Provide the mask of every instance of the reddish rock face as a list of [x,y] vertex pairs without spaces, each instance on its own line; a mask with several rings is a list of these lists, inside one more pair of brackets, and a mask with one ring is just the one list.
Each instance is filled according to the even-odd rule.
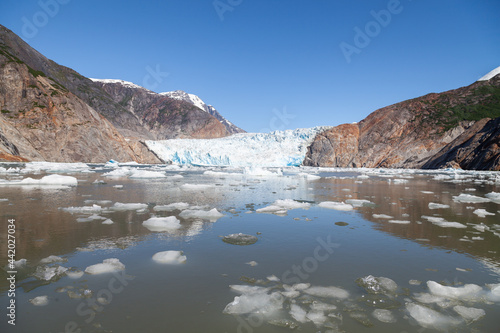
[[454,166],[466,169],[479,169],[498,170],[500,163],[499,136],[500,118],[490,122],[490,118],[480,118],[486,115],[500,116],[500,101],[499,96],[500,74],[488,81],[477,82],[469,86],[439,94],[432,94],[386,107],[375,111],[358,124],[341,125],[319,134],[309,148],[303,165],[329,167],[366,167],[375,168],[380,167],[403,168],[437,168]]

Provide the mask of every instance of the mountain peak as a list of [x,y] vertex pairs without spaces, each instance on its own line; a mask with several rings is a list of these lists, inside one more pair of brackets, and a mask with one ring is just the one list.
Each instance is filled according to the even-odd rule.
[[147,90],[147,89],[141,86],[135,84],[131,82],[119,79],[104,79],[88,78],[94,82],[107,83],[119,83],[126,87],[143,89]]
[[478,81],[485,81],[489,80],[499,74],[500,74],[500,66],[491,71],[487,74],[480,78]]

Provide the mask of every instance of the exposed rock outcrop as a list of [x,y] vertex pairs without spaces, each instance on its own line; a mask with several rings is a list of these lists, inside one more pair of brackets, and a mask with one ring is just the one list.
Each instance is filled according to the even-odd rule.
[[469,86],[438,94],[432,94],[395,104],[375,111],[358,124],[344,125],[337,126],[318,135],[308,149],[303,165],[329,167],[355,167],[430,168],[447,167],[453,165],[468,169],[478,169],[499,170],[500,151],[498,141],[499,121],[489,121],[491,117],[500,117],[500,74],[488,80],[476,82]]

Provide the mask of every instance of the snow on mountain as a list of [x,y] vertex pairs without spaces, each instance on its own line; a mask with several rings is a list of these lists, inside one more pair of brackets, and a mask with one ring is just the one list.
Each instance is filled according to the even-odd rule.
[[186,101],[196,106],[206,112],[208,112],[208,105],[205,103],[197,96],[196,95],[187,93],[181,90],[175,90],[177,91],[165,92],[159,94],[162,95],[175,99]]
[[187,93],[181,90],[175,90],[177,91],[165,92],[159,94],[165,96],[172,98],[185,101],[190,103],[213,116],[219,120],[226,128],[230,134],[240,133],[244,132],[244,131],[226,119],[211,105],[206,104],[201,98],[196,95]]
[[131,88],[135,88],[147,90],[149,90],[141,86],[135,84],[131,82],[118,79],[102,79],[90,78],[93,82],[110,83],[119,83],[123,85],[124,86]]
[[480,78],[478,81],[485,81],[489,80],[495,76],[499,74],[500,74],[500,66],[491,71],[487,74]]
[[146,141],[146,146],[164,161],[178,164],[232,166],[242,167],[249,166],[270,167],[293,166],[301,165],[305,157],[307,148],[314,139],[317,134],[332,127],[327,126],[281,131],[276,131],[269,133],[240,133],[227,137],[216,139],[179,139],[156,141]]

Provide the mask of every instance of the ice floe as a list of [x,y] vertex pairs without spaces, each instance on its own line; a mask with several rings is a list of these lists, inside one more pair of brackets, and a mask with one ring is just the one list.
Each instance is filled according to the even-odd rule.
[[171,251],[164,251],[156,253],[152,256],[153,260],[159,263],[166,264],[177,264],[186,262],[187,258],[183,253],[182,251],[175,251],[169,250]]
[[391,220],[393,219],[387,221],[390,223],[397,224],[410,224],[411,222],[412,221],[404,220]]
[[452,317],[446,316],[436,311],[425,306],[414,303],[407,303],[406,308],[412,318],[416,320],[422,327],[427,328],[431,328],[441,330],[446,329],[450,326],[459,324],[460,320],[456,318]]
[[146,209],[148,206],[147,204],[141,203],[123,203],[117,202],[112,206],[110,208],[111,210],[116,211],[127,211],[131,210],[135,211],[142,210]]
[[500,203],[500,193],[495,192],[491,192],[485,195],[485,196],[492,201],[496,203]]
[[396,291],[398,287],[395,281],[389,278],[383,277],[375,277],[371,275],[361,278],[357,279],[356,282],[359,286],[363,288],[369,293],[377,294],[380,293],[392,293]]
[[183,210],[188,209],[190,205],[187,203],[181,202],[177,202],[179,203],[174,203],[166,205],[158,205],[153,208],[154,211],[168,211],[168,212],[176,210]]
[[49,303],[47,294],[43,296],[38,296],[34,298],[29,300],[30,303],[36,306],[45,306]]
[[473,211],[473,213],[480,217],[484,218],[485,217],[489,215],[494,216],[495,214],[496,213],[491,213],[487,211],[484,209],[477,209]]
[[0,180],[0,185],[19,186],[29,185],[44,186],[66,186],[64,187],[73,186],[77,186],[78,182],[77,178],[71,176],[67,176],[54,174],[55,175],[50,175],[44,176],[39,179],[34,179],[30,177],[25,178],[21,180],[14,180],[10,181],[4,180]]
[[96,275],[97,274],[101,274],[114,272],[123,270],[125,269],[125,265],[120,262],[119,259],[115,258],[108,258],[110,259],[106,259],[101,263],[96,264],[89,266],[85,269],[85,273]]
[[378,219],[393,219],[394,217],[389,215],[383,214],[373,214],[372,217]]
[[374,203],[368,200],[360,199],[349,199],[344,202],[351,205],[354,207],[361,207],[365,206],[374,205]]
[[35,272],[34,272],[33,276],[40,280],[50,281],[51,280],[55,280],[61,277],[68,269],[68,268],[56,265],[54,266],[39,266],[37,267]]
[[342,211],[350,211],[354,209],[355,208],[351,205],[343,202],[325,201],[319,203],[318,206],[324,208]]
[[59,262],[61,263],[69,261],[65,258],[60,257],[58,256],[52,255],[50,256],[49,256],[40,260],[40,263],[45,264]]
[[93,214],[101,212],[103,209],[101,206],[94,204],[91,206],[73,207],[59,208],[62,210],[68,212],[72,214]]
[[385,323],[394,323],[397,321],[392,311],[385,309],[375,309],[372,314],[374,318],[375,317],[378,320]]
[[319,297],[332,298],[341,299],[345,299],[349,297],[349,292],[341,288],[333,286],[324,287],[322,286],[313,286],[304,290],[304,292],[310,295]]
[[468,194],[461,193],[459,196],[453,196],[453,200],[456,202],[467,203],[483,203],[492,201],[488,198],[485,198],[472,195]]
[[151,231],[155,232],[174,231],[181,227],[180,221],[174,216],[167,217],[152,217],[142,223],[144,227]]
[[445,204],[436,203],[432,203],[432,202],[428,204],[428,208],[431,209],[443,209],[450,208],[450,206]]
[[453,307],[453,310],[457,313],[465,320],[468,322],[472,322],[476,321],[480,319],[486,315],[486,312],[482,309],[475,308],[471,307],[467,307],[459,305]]
[[212,222],[216,221],[220,218],[224,216],[225,215],[221,213],[215,208],[212,209],[207,211],[203,210],[193,209],[187,209],[182,211],[179,215],[181,218],[186,219],[197,219],[208,220]]
[[282,200],[277,200],[272,204],[268,206],[262,208],[256,209],[257,213],[268,213],[275,214],[279,215],[286,214],[288,210],[299,209],[309,209],[312,204],[305,202],[301,202],[290,199],[286,199]]
[[445,220],[445,219],[441,217],[427,216],[422,216],[422,218],[427,220],[433,224],[441,227],[450,228],[467,228],[467,226],[461,223],[457,222],[449,222]]

